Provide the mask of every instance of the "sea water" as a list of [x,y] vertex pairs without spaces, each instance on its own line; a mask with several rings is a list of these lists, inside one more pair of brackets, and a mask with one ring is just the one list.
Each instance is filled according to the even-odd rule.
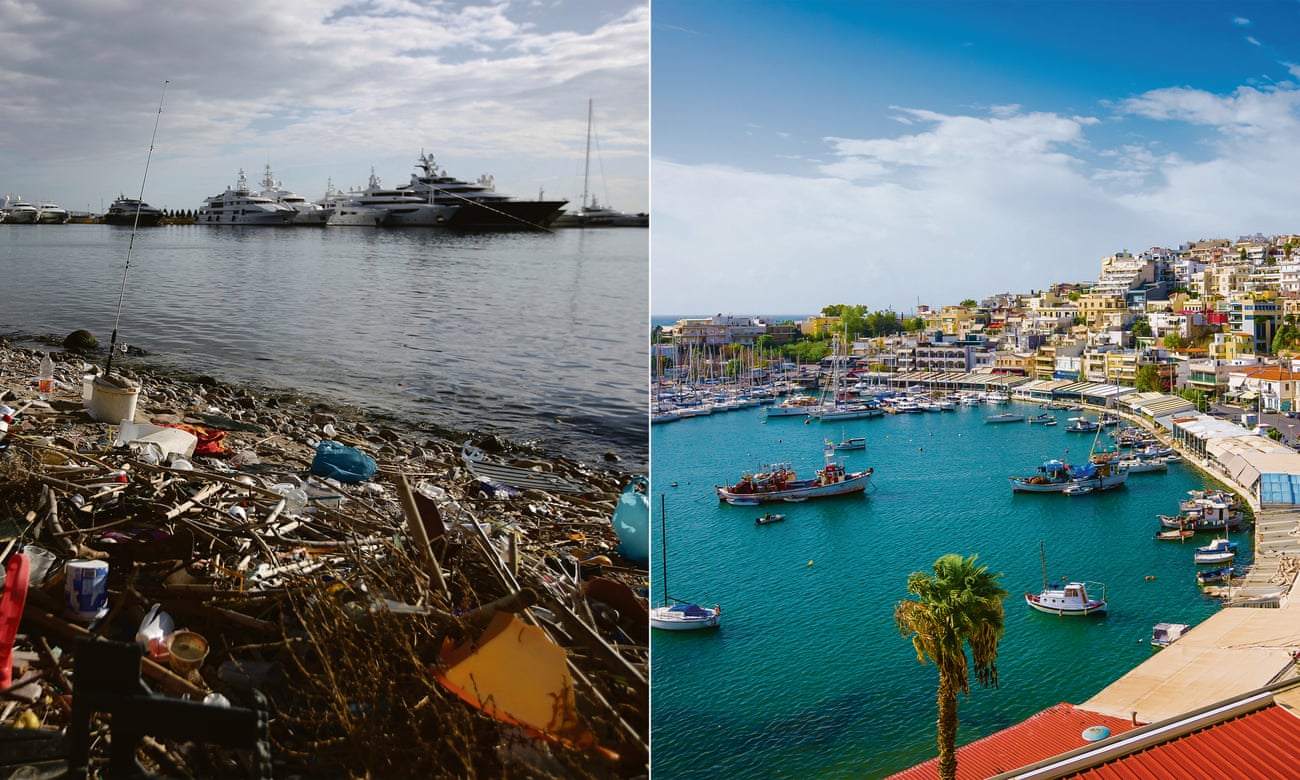
[[429,228],[372,229],[178,225],[136,230],[116,225],[0,225],[0,335],[25,342],[59,342],[72,330],[87,328],[106,346],[118,321],[119,342],[147,352],[147,356],[115,359],[115,367],[145,364],[215,377],[224,381],[294,389],[340,403],[461,433],[492,434],[588,462],[602,463],[610,451],[621,459],[613,466],[644,473],[647,448],[646,396],[648,231],[640,229],[464,234]]
[[[665,580],[671,596],[723,607],[723,627],[715,632],[652,632],[652,767],[655,780],[690,778],[868,778],[885,776],[936,756],[937,670],[918,661],[911,642],[899,633],[892,616],[912,571],[931,573],[934,560],[945,554],[978,555],[1010,593],[997,664],[1000,687],[984,690],[972,677],[970,697],[959,696],[959,745],[998,731],[1060,702],[1080,704],[1152,655],[1150,632],[1158,621],[1198,624],[1220,607],[1200,594],[1192,558],[1195,544],[1154,540],[1159,514],[1174,514],[1186,491],[1219,485],[1191,467],[1175,463],[1167,473],[1131,474],[1123,488],[1093,495],[1013,494],[1007,477],[1032,474],[1045,458],[1084,460],[1094,436],[1065,432],[1068,412],[1056,412],[1060,425],[984,424],[984,416],[1008,410],[1036,415],[1036,405],[1015,402],[1008,406],[961,407],[953,412],[888,416],[839,424],[780,417],[766,421],[759,409],[682,420],[652,427],[652,521],[655,537],[651,601],[662,603]],[[865,435],[869,448],[843,456],[849,471],[875,468],[868,494],[755,507],[720,504],[713,485],[730,484],[762,463],[789,462],[805,477],[821,466],[823,441]],[[1064,618],[1034,612],[1022,596],[1043,589],[1042,541],[1048,581],[1089,580],[1105,583],[1110,613],[1100,617]],[[755,518],[768,510],[787,514],[786,522],[756,527]],[[1249,534],[1233,534],[1243,547],[1238,563],[1250,561]]]

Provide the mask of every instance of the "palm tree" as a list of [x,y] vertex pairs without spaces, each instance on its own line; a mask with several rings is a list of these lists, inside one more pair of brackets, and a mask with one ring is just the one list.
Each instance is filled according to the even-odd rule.
[[907,589],[916,599],[902,599],[896,606],[894,617],[901,634],[910,638],[923,665],[928,657],[939,669],[938,708],[939,776],[945,780],[956,778],[955,746],[957,727],[957,693],[969,694],[970,666],[965,650],[966,643],[970,645],[976,678],[983,687],[997,686],[996,660],[999,642],[1004,632],[1003,599],[1009,595],[998,583],[1002,573],[991,574],[987,567],[976,565],[977,554],[964,559],[959,554],[947,554],[933,563],[934,577],[915,571],[909,576]]

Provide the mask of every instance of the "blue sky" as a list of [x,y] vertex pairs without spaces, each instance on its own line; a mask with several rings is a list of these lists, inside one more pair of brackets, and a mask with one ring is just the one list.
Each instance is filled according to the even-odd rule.
[[[159,122],[144,200],[164,209],[194,209],[235,182],[241,167],[255,186],[269,163],[276,179],[308,199],[321,198],[330,182],[339,187],[364,186],[372,168],[386,187],[406,184],[422,150],[432,152],[449,175],[469,180],[490,172],[499,191],[520,197],[582,198],[588,98],[596,114],[590,189],[617,209],[640,212],[648,207],[649,6],[645,0],[294,0],[287,2],[160,3],[143,0],[31,2],[0,2],[0,193],[54,201],[70,209],[99,211],[120,194],[138,195],[155,120]],[[164,80],[169,82],[159,115]]]
[[754,314],[814,311],[834,302],[910,312],[918,302],[933,306],[1096,277],[1103,256],[1207,238],[1300,231],[1300,2],[977,2],[798,2],[654,0],[652,24],[652,311],[656,314]]

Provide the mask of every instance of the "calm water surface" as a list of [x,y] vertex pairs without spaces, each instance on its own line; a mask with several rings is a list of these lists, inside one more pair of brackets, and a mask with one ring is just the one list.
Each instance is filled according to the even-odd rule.
[[[653,517],[657,534],[664,494],[668,588],[674,596],[723,605],[724,628],[712,634],[654,632],[652,639],[652,763],[655,780],[690,778],[878,778],[935,756],[937,671],[921,663],[893,623],[893,605],[906,596],[906,578],[946,553],[977,554],[1010,593],[999,659],[1000,689],[978,688],[959,700],[959,745],[989,734],[1060,702],[1081,703],[1150,656],[1150,628],[1159,621],[1199,623],[1219,608],[1202,596],[1194,580],[1193,545],[1154,541],[1158,513],[1173,514],[1187,490],[1216,483],[1186,466],[1173,466],[1169,472],[1131,475],[1124,489],[1083,497],[1012,494],[1006,477],[1029,474],[1047,457],[1086,458],[1092,436],[1065,433],[1066,412],[1057,427],[983,424],[988,406],[940,414],[904,415],[826,425],[789,418],[764,421],[760,410],[739,411],[652,427]],[[712,486],[733,481],[759,463],[789,461],[807,477],[822,463],[822,440],[866,435],[869,450],[846,456],[849,468],[875,467],[874,490],[863,496],[778,505],[787,522],[756,527],[753,520],[766,509],[719,504]],[[1087,579],[1106,583],[1111,612],[1105,617],[1065,619],[1030,611],[1022,593],[1042,589],[1039,541],[1045,542],[1048,579]],[[660,604],[665,570],[656,561],[652,599]],[[1028,404],[1011,404],[1014,411],[1038,412]]]
[[[455,431],[488,432],[592,463],[614,451],[628,471],[645,471],[647,449],[645,372],[647,348],[648,230],[564,230],[551,233],[461,235],[434,229],[372,230],[177,226],[138,230],[134,241],[118,340],[145,349],[149,363],[239,382],[290,388]],[[131,230],[108,225],[0,226],[0,334],[25,338],[61,337],[84,327],[106,344],[111,336]]]

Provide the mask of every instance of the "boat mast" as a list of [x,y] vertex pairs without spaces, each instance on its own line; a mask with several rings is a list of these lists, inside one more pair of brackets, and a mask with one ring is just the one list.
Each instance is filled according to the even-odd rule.
[[670,600],[668,594],[666,571],[666,546],[665,523],[664,519],[665,511],[664,507],[665,497],[661,492],[661,559],[660,564],[664,595],[664,606],[670,606]]
[[592,99],[589,97],[589,107],[586,140],[586,153],[584,167],[584,187],[582,201],[582,209],[588,208],[588,190],[589,172],[590,150],[592,119]]
[[1042,567],[1043,581],[1043,591],[1047,590],[1047,581],[1045,565],[1045,555],[1044,542],[1040,539],[1040,558]]

